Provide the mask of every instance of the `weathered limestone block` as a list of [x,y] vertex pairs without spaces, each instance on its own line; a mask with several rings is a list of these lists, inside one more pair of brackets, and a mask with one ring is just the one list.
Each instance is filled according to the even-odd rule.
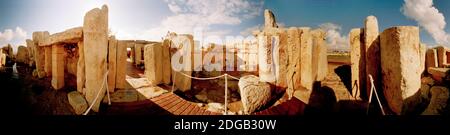
[[433,48],[431,48],[427,50],[426,55],[426,67],[427,71],[430,67],[438,67],[438,61],[437,54],[437,50]]
[[448,104],[448,100],[450,95],[449,93],[449,89],[445,87],[439,86],[435,86],[430,89],[431,97],[431,99],[429,104],[428,106],[422,114],[423,115],[442,115],[446,108]]
[[52,54],[53,56],[52,49],[54,47],[50,46],[45,46],[44,49],[45,55],[44,53],[45,57],[44,55],[45,59],[44,70],[46,74],[47,77],[51,77],[52,75]]
[[299,28],[300,36],[300,48],[301,46],[300,53],[300,61],[301,81],[301,85],[309,91],[311,91],[313,86],[314,80],[312,72],[312,53],[313,49],[312,44],[312,38],[310,30],[310,28],[306,27],[302,27],[304,28]]
[[[191,55],[194,50],[194,43],[193,36],[191,35],[179,35],[177,36],[172,38],[171,51],[171,63],[176,63],[181,65],[178,67],[172,67],[172,77],[173,83],[177,89],[182,91],[186,91],[191,89],[191,78],[184,76],[183,74],[191,76],[192,75],[193,67],[193,59],[192,55]],[[173,55],[177,55],[182,57],[177,57],[179,58],[178,60],[176,56]],[[174,70],[176,69],[181,69],[179,70]]]
[[56,44],[58,45],[52,45],[52,66],[51,64],[52,70],[51,68],[52,74],[52,79],[51,83],[54,89],[57,90],[61,89],[64,85],[64,70],[66,65],[65,64],[65,50],[63,45]]
[[351,79],[352,85],[351,83],[352,92],[352,96],[357,98],[361,98],[361,90],[363,90],[366,88],[365,83],[366,83],[365,78],[366,80],[365,67],[366,69],[365,62],[365,48],[363,42],[363,35],[364,37],[363,29],[359,28],[358,28],[350,30],[350,36],[349,34],[351,53],[350,51],[351,63],[351,75],[352,75]]
[[168,84],[172,83],[171,82],[171,63],[170,58],[171,60],[170,53],[170,40],[165,39],[162,44],[162,75],[162,79],[163,83]]
[[73,92],[68,93],[68,95],[67,95],[69,103],[72,107],[77,115],[81,115],[82,114],[87,110],[88,106],[88,105],[86,101],[82,95],[82,94],[76,91],[71,91]]
[[381,41],[380,50],[381,48],[381,59],[383,90],[385,97],[391,110],[397,114],[401,114],[404,103],[406,99],[414,95],[420,88],[421,80],[420,65],[420,61],[419,31],[418,27],[410,26],[401,26],[397,27],[394,27],[387,29],[382,33],[380,37]]
[[313,77],[315,80],[316,81],[320,81],[324,80],[327,74],[328,70],[327,52],[327,48],[325,42],[325,34],[326,34],[323,30],[319,29],[318,29],[311,31],[311,32],[313,40],[313,47],[312,60],[313,66],[312,64]]
[[26,42],[29,54],[28,57],[29,55],[29,61],[28,59],[29,63],[29,66],[32,67],[35,65],[35,58],[34,60],[35,55],[34,53],[35,45],[33,41],[29,39],[27,39]]
[[288,71],[288,46],[287,31],[283,29],[280,29],[279,32],[278,39],[279,41],[277,49],[273,51],[276,51],[274,56],[275,60],[276,67],[277,67],[275,71],[276,79],[276,86],[278,91],[284,91],[287,87],[287,80],[286,76]]
[[[70,56],[70,54],[67,54],[66,59],[66,72],[69,74],[76,76],[77,74],[78,58],[78,56]],[[76,49],[75,51],[77,51]]]
[[126,50],[128,42],[124,41],[118,41],[117,50],[117,56],[116,73],[116,89],[125,89],[127,83],[126,82],[126,76],[127,54],[127,50]]
[[273,56],[274,51],[272,48],[272,44],[279,44],[279,41],[277,36],[266,36],[265,33],[260,33],[258,36],[258,40],[259,46],[258,50],[259,62],[259,74],[260,80],[264,82],[275,83],[276,79],[275,72],[275,64],[272,56]]
[[443,81],[444,79],[445,81],[446,73],[449,69],[450,71],[450,68],[441,68],[429,67],[431,68],[427,68],[429,69],[427,70],[430,75],[431,73],[431,77],[435,80],[437,81],[435,82],[442,83]]
[[288,91],[289,96],[292,97],[294,90],[300,89],[301,88],[300,71],[300,34],[298,30],[298,28],[294,27],[292,27],[287,30],[288,35],[288,63],[288,71],[286,77],[287,77]]
[[155,86],[161,83],[163,78],[162,74],[163,70],[162,65],[162,46],[160,43],[156,43],[154,44],[149,44],[144,47],[144,51],[145,69],[145,75],[148,80],[149,81],[151,86]]
[[78,42],[78,50],[79,56],[77,66],[77,91],[82,94],[85,95],[85,92],[83,90],[85,87],[85,79],[86,81],[85,72],[85,62],[84,49],[84,45],[83,41],[79,41],[81,42]]
[[136,66],[137,66],[141,65],[142,55],[143,48],[143,44],[140,44],[136,43],[135,46],[135,55],[134,59],[135,57],[135,62]]
[[28,50],[25,46],[19,46],[18,49],[16,57],[16,62],[25,64],[29,64],[28,63],[29,58],[28,53],[29,55]]
[[40,43],[39,45],[42,46],[49,46],[55,44],[70,44],[77,43],[82,40],[83,32],[83,27],[75,27],[77,28],[72,28],[59,33],[56,33],[51,35]]
[[242,104],[243,104],[244,112],[246,114],[250,114],[260,109],[268,103],[271,97],[271,92],[270,85],[267,83],[259,81],[261,80],[256,76],[252,75],[248,75],[248,76],[241,77],[238,84],[239,86]]
[[114,91],[116,87],[116,78],[117,68],[116,70],[117,62],[117,48],[118,42],[115,38],[114,36],[113,36],[109,38],[108,49],[108,71],[109,69],[108,76],[108,88],[109,92],[114,92]]
[[443,46],[438,46],[440,47],[436,47],[437,51],[438,63],[438,67],[442,67],[441,68],[445,67],[445,63],[446,65],[447,63],[446,48]]
[[41,31],[43,32],[33,32],[32,37],[33,37],[34,45],[34,50],[36,66],[37,73],[39,78],[41,78],[45,77],[45,72],[44,68],[45,64],[45,52],[44,47],[39,46],[39,44],[45,40],[49,35],[50,34],[46,31]]
[[267,8],[264,12],[265,24],[265,28],[278,28],[274,14],[269,10]]
[[[84,18],[83,32],[84,42],[85,67],[86,87],[86,98],[89,104],[93,104],[92,110],[98,113],[100,103],[105,94],[107,85],[104,79],[106,76],[107,67],[108,37],[108,9],[105,4],[102,9],[96,8],[87,12]],[[99,92],[100,93],[97,99],[96,98]],[[94,104],[94,99],[96,100]]]
[[[369,97],[370,89],[371,85],[369,77],[369,75],[373,76],[375,87],[380,89],[381,85],[380,79],[381,81],[380,72],[380,49],[379,32],[377,18],[374,16],[368,16],[365,21],[364,38],[364,42],[366,50],[365,56],[366,72],[366,89],[367,97]],[[420,58],[418,57],[417,61]]]
[[426,57],[427,45],[423,43],[420,43],[420,60],[419,58],[420,62],[420,67],[419,71],[421,74],[425,72],[425,65]]

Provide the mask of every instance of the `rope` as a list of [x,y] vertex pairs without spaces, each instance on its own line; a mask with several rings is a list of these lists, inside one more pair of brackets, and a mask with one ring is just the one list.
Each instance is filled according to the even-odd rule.
[[374,81],[371,75],[369,73],[369,77],[371,84],[371,88],[369,98],[368,106],[367,111],[367,115],[369,111],[369,110],[372,97],[372,93],[375,93],[375,96],[381,109],[382,115],[386,115],[385,114],[383,107],[379,98],[376,90],[374,85]]
[[[219,76],[213,77],[204,78],[194,77],[186,74],[182,72],[177,72],[181,74],[182,74],[182,75],[192,79],[203,80],[208,80],[217,79],[223,77],[224,77],[225,81],[225,96],[224,100],[225,98],[224,114],[227,115],[227,107],[228,103],[227,99],[228,93],[228,77],[232,78],[233,79],[240,80],[239,78],[226,74],[226,73]],[[175,83],[176,79],[176,74],[175,74],[173,79],[175,80],[173,80]],[[172,93],[174,90],[174,83],[172,86]]]
[[[83,115],[87,115],[92,108],[96,101],[97,101],[102,90],[105,85],[107,78],[107,77],[109,70],[107,70],[104,76],[105,76],[103,80],[102,85],[99,91],[96,96],[96,97],[93,101],[92,103]],[[109,93],[108,90],[107,92]]]

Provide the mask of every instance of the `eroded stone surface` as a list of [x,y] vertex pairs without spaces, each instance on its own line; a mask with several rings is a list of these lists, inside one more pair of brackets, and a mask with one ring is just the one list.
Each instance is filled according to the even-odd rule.
[[76,91],[71,91],[73,92],[68,93],[67,97],[68,97],[69,104],[73,107],[74,110],[77,115],[81,115],[82,114],[87,110],[88,106],[87,102],[82,95],[82,94]]
[[361,89],[362,90],[366,88],[365,83],[366,83],[365,78],[366,80],[365,73],[365,57],[364,52],[365,54],[365,49],[363,45],[363,38],[364,34],[363,33],[363,29],[359,28],[358,28],[350,30],[350,36],[349,34],[351,53],[350,51],[351,63],[351,72],[352,78],[351,76],[352,88],[352,96],[355,97],[360,98],[361,93]]
[[253,75],[249,75],[247,76],[241,77],[239,83],[238,83],[240,90],[241,98],[242,104],[243,102],[244,113],[246,114],[250,114],[260,109],[262,109],[263,106],[267,104],[271,97],[271,91],[269,83],[261,82],[259,78]]
[[370,89],[371,85],[369,85],[370,83],[369,75],[373,76],[375,88],[376,87],[377,88],[381,87],[380,82],[381,79],[380,74],[380,68],[381,70],[380,63],[380,47],[378,23],[377,18],[374,16],[368,16],[365,21],[364,36],[364,42],[366,50],[365,58],[366,70],[366,89],[367,97],[369,97]]
[[389,106],[393,112],[397,114],[401,114],[404,103],[406,99],[414,95],[420,88],[421,80],[420,64],[420,60],[419,31],[418,27],[408,26],[400,26],[398,27],[393,27],[385,30],[381,35],[381,63],[383,78],[383,91]]
[[162,46],[160,43],[156,43],[154,44],[149,44],[144,47],[144,53],[145,59],[144,57],[145,63],[145,75],[148,80],[150,83],[150,85],[155,86],[161,83],[162,83],[163,79],[163,74],[162,76],[163,71],[162,64],[163,66],[162,59]]
[[[98,112],[100,103],[104,96],[106,91],[107,83],[103,81],[106,76],[107,67],[108,37],[108,9],[105,4],[102,9],[96,8],[87,12],[84,18],[83,32],[84,42],[85,65],[86,85],[86,98],[89,104],[94,104],[92,108],[93,111]],[[100,93],[98,97],[96,96]],[[96,99],[95,104],[94,99]]]

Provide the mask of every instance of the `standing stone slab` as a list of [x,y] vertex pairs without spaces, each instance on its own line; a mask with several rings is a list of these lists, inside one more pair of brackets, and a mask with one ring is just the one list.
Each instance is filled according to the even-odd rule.
[[[107,86],[105,81],[104,83],[104,79],[106,75],[107,67],[108,38],[108,9],[105,4],[101,9],[96,8],[87,12],[84,18],[83,32],[84,40],[85,65],[86,81],[86,98],[89,104],[93,104],[92,111],[98,112],[101,100],[105,94],[106,88]],[[94,104],[94,99],[96,100]]]
[[276,52],[275,57],[276,71],[275,69],[276,81],[277,91],[279,92],[284,91],[287,87],[287,80],[286,76],[288,71],[288,48],[287,35],[287,31],[283,29],[279,29],[279,33],[278,38],[279,42]]
[[85,87],[85,79],[86,81],[85,74],[85,62],[84,49],[84,45],[83,41],[79,41],[81,42],[78,42],[78,50],[79,56],[77,66],[77,90],[78,92],[83,94],[84,96],[85,92],[83,90]]
[[304,28],[299,28],[300,36],[300,48],[301,46],[300,53],[300,61],[301,81],[301,85],[309,91],[311,91],[313,86],[314,81],[312,69],[312,48],[313,50],[312,43],[312,38],[310,30],[310,28],[306,27],[302,27]]
[[[175,61],[183,62],[178,64],[182,64],[179,71],[174,70],[175,68],[174,66],[172,69],[172,73],[173,85],[179,90],[183,91],[183,92],[191,89],[191,84],[192,80],[188,77],[183,75],[183,74],[191,76],[192,75],[193,67],[193,59],[192,55],[191,55],[194,50],[194,43],[193,36],[191,35],[179,35],[173,38],[172,37],[171,52],[171,63],[178,63]],[[179,51],[182,52],[180,59],[174,60],[177,58],[173,56]]]
[[437,50],[433,48],[431,48],[427,50],[426,55],[426,68],[428,71],[428,68],[433,67],[438,67],[438,61]]
[[368,16],[365,21],[364,37],[364,41],[366,50],[365,60],[366,58],[366,89],[367,97],[369,97],[370,89],[371,85],[369,77],[369,74],[373,77],[375,86],[378,90],[380,87],[380,75],[379,77],[380,71],[380,51],[379,34],[377,18],[374,16]]
[[271,89],[269,84],[264,82],[261,82],[259,78],[253,75],[249,75],[241,78],[238,83],[239,88],[243,106],[244,110],[243,110],[245,114],[250,114],[258,110],[259,110],[267,104],[271,98]]
[[426,72],[425,69],[426,53],[427,49],[427,45],[422,43],[420,43],[420,68],[419,70],[421,74],[425,72]]
[[117,51],[116,53],[118,41],[116,40],[114,36],[109,38],[108,49],[108,71],[109,69],[108,76],[108,88],[109,92],[114,92],[116,84],[116,71],[117,73],[116,64],[117,58],[116,60]]
[[27,39],[26,42],[29,54],[29,66],[32,67],[35,65],[35,58],[34,60],[35,54],[34,55],[35,46],[35,42],[34,44],[33,40]]
[[408,26],[401,26],[397,27],[393,27],[385,30],[381,35],[381,59],[383,90],[386,100],[391,110],[397,114],[401,114],[404,103],[406,99],[414,95],[420,88],[421,80],[420,65],[420,61],[417,61],[420,59],[419,32],[418,27]]
[[136,66],[142,65],[141,64],[142,56],[143,44],[137,43],[135,45],[135,62]]
[[52,47],[52,58],[52,66],[51,64],[52,70],[52,78],[51,83],[54,89],[56,90],[61,89],[64,85],[64,78],[65,60],[65,49],[63,45],[58,44],[50,46]]
[[127,46],[128,42],[124,41],[118,41],[117,50],[117,56],[116,73],[116,89],[125,89],[127,83],[126,82],[126,77],[127,53]]
[[366,83],[365,78],[366,80],[365,71],[365,49],[363,42],[363,35],[364,37],[363,29],[359,28],[358,28],[350,30],[350,35],[349,35],[351,51],[350,53],[351,61],[351,73],[352,77],[351,78],[352,92],[352,96],[357,98],[361,98],[361,90],[363,90],[366,88],[365,83]]
[[33,32],[32,36],[35,45],[33,50],[34,50],[36,66],[36,70],[39,78],[41,78],[45,77],[45,72],[44,68],[45,64],[45,52],[44,47],[39,46],[40,43],[44,41],[44,39],[48,37],[49,35],[50,34],[46,31],[41,31],[43,32]]
[[149,44],[144,47],[144,51],[145,69],[145,75],[148,80],[149,81],[151,86],[156,86],[162,82],[162,71],[163,73],[162,64],[162,46],[160,43],[157,43],[153,44]]
[[440,47],[436,47],[438,60],[438,67],[444,68],[447,63],[446,48],[443,46],[438,46]]
[[319,29],[318,29],[311,31],[311,32],[313,39],[313,47],[312,60],[313,66],[312,64],[313,77],[315,80],[316,81],[320,81],[324,80],[327,74],[328,70],[327,52],[327,48],[325,42],[325,34],[326,34],[323,30]]
[[171,60],[170,53],[170,40],[166,39],[165,39],[162,44],[162,75],[162,79],[163,83],[168,84],[172,83],[171,82],[171,63],[170,58]]
[[44,70],[46,74],[47,77],[51,77],[52,73],[52,48],[54,47],[50,46],[45,46],[44,49],[45,55],[45,59]]
[[288,72],[286,76],[287,77],[288,89],[290,96],[291,98],[294,90],[299,89],[301,88],[300,75],[300,34],[297,27],[292,27],[288,29]]
[[278,27],[276,21],[274,14],[269,10],[267,8],[264,12],[265,24],[265,28],[276,28]]
[[272,57],[273,55],[273,53],[271,41],[275,42],[278,40],[272,40],[272,38],[278,38],[276,37],[266,36],[264,32],[258,34],[259,48],[258,47],[259,65],[259,79],[264,82],[274,83],[276,78],[275,79],[274,69],[275,71],[273,64],[274,66],[274,61]]
[[27,47],[23,46],[19,46],[17,52],[16,57],[16,61],[17,63],[28,64],[29,56],[27,55],[29,55]]

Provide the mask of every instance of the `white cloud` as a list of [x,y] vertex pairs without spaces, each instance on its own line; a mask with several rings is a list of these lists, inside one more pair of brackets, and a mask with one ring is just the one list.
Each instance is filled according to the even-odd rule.
[[15,53],[17,51],[17,47],[20,45],[25,45],[25,41],[27,36],[27,32],[20,27],[16,27],[15,30],[11,29],[5,29],[2,33],[0,30],[0,47],[6,46],[7,44],[11,44],[14,49],[13,49]]
[[429,33],[438,44],[443,44],[449,46],[450,46],[450,35],[444,31],[445,27],[446,24],[444,14],[440,13],[438,9],[433,6],[433,1],[431,0],[404,0],[404,4],[401,9],[402,13],[409,18],[414,20]]
[[262,11],[263,1],[229,0],[206,0],[202,1],[196,0],[164,0],[168,5],[169,9],[174,15],[168,17],[161,21],[160,25],[156,27],[151,28],[147,30],[141,34],[141,38],[153,40],[160,40],[168,31],[177,33],[182,34],[193,34],[195,28],[201,28],[205,32],[204,36],[207,35],[218,34],[214,36],[222,37],[232,32],[229,30],[215,30],[210,26],[217,25],[236,25],[240,24],[243,20],[252,18],[258,16]]
[[253,32],[258,30],[262,30],[263,28],[263,26],[259,24],[260,25],[257,25],[247,28],[239,33],[244,36],[252,35]]
[[340,33],[342,28],[339,25],[331,23],[323,23],[318,26],[326,32],[326,40],[328,45],[329,51],[330,49],[332,50],[341,51],[348,50],[349,48],[348,41],[349,41],[347,36],[342,36]]

